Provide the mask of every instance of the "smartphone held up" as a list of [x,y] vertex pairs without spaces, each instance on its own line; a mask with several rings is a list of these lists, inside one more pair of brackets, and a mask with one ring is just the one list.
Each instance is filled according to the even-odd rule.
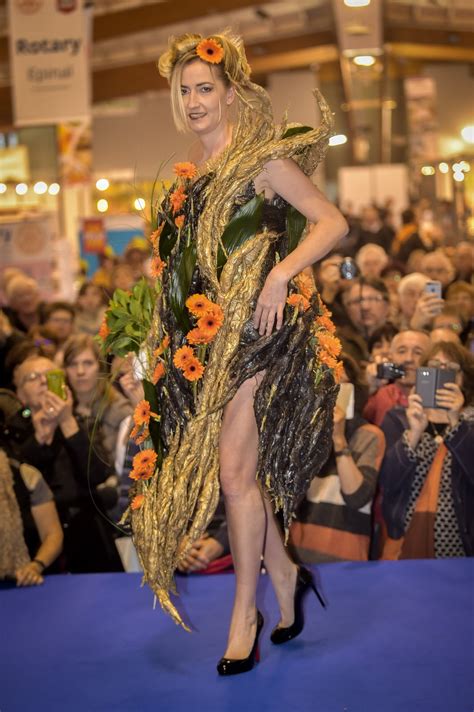
[[67,399],[66,385],[65,374],[61,369],[55,369],[47,372],[46,376],[47,386],[48,390],[56,395],[63,400]]
[[437,390],[443,388],[446,383],[455,383],[456,378],[456,374],[454,370],[443,368],[425,367],[417,368],[416,378],[415,393],[421,396],[422,400],[422,404],[424,408],[436,408],[440,409],[444,407],[437,403],[436,394]]

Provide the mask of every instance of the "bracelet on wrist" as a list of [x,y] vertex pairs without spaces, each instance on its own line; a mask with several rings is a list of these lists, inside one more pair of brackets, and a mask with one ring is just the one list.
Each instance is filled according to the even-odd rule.
[[47,568],[46,564],[41,560],[37,558],[32,559],[32,563],[34,563],[38,564],[41,569],[41,574]]
[[347,456],[351,457],[352,456],[351,451],[349,447],[343,447],[343,448],[339,450],[335,450],[334,453],[335,458],[337,458],[343,456]]

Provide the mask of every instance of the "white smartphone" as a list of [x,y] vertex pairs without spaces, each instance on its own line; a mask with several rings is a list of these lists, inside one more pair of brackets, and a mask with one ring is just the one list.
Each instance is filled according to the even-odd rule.
[[442,286],[440,281],[433,280],[426,282],[424,289],[428,294],[433,294],[439,298],[442,298]]
[[354,418],[354,407],[355,403],[354,392],[354,385],[351,383],[341,383],[340,388],[336,402],[336,405],[340,407],[345,413],[346,420]]

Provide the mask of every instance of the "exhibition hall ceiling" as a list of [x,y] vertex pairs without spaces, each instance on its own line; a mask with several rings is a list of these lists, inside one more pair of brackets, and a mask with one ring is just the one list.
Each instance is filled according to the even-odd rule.
[[[345,5],[352,0],[260,0],[183,0],[177,1],[144,0],[85,0],[91,14],[93,44],[92,59],[94,104],[123,96],[163,89],[166,85],[156,71],[156,59],[166,47],[169,35],[192,31],[207,35],[229,26],[244,37],[254,76],[262,82],[269,73],[282,70],[333,66],[334,71],[341,71],[342,58],[350,58],[360,51],[366,50],[381,58],[386,57],[402,63],[440,61],[474,63],[474,0],[368,0],[367,7],[355,8]],[[9,72],[7,20],[5,0],[0,0],[0,89],[8,90],[12,80]]]

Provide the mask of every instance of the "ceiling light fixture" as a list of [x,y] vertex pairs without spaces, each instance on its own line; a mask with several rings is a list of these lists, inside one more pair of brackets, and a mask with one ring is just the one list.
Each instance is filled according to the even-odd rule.
[[335,146],[342,145],[346,143],[347,143],[347,136],[343,134],[336,134],[329,139],[329,146]]
[[366,67],[370,67],[374,65],[376,61],[375,59],[376,58],[371,55],[358,55],[353,58],[353,62],[358,66]]

